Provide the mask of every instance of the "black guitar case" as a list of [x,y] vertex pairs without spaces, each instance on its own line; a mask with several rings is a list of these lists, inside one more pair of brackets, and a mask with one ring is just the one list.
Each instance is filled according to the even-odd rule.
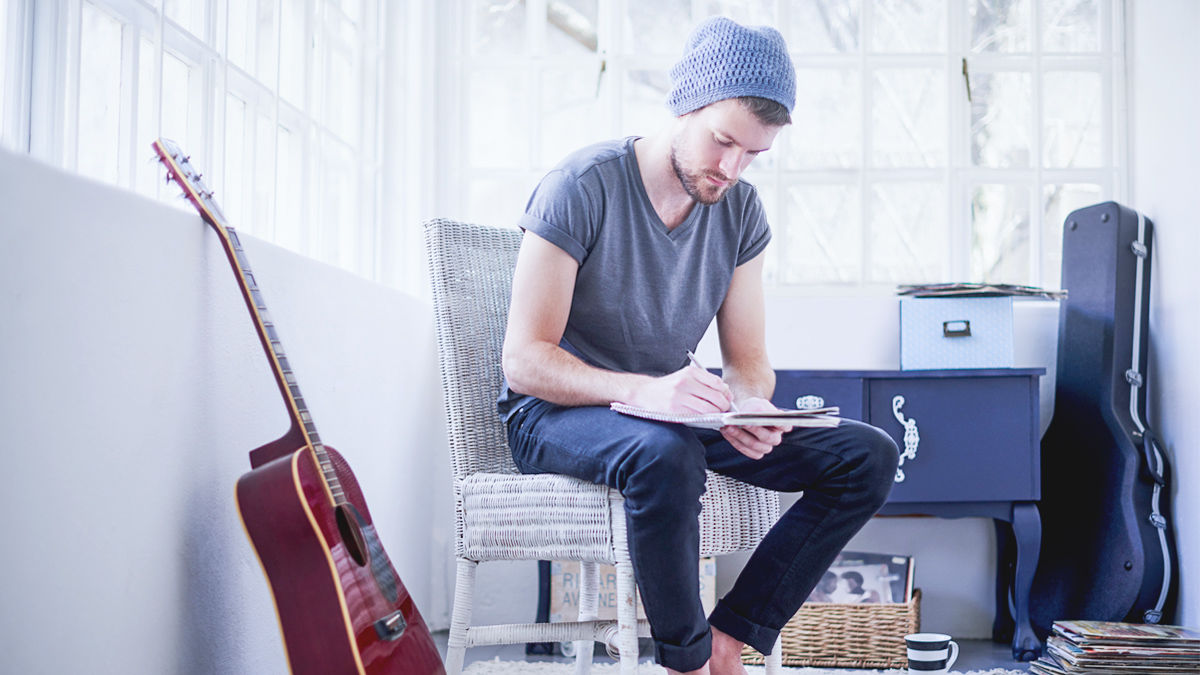
[[1106,202],[1074,211],[1066,218],[1063,235],[1062,284],[1069,294],[1061,303],[1054,417],[1042,441],[1042,502],[1043,544],[1031,596],[1031,617],[1036,633],[1045,638],[1056,619],[1076,619],[1149,623],[1170,622],[1174,613],[1178,569],[1169,509],[1169,469],[1161,441],[1145,422],[1152,222],[1118,203]]

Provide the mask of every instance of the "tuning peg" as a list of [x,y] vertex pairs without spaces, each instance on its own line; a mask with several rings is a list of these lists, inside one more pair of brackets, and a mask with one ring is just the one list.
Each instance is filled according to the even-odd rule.
[[166,172],[165,179],[165,183],[167,184],[171,183],[174,178],[173,173],[169,170],[167,171]]

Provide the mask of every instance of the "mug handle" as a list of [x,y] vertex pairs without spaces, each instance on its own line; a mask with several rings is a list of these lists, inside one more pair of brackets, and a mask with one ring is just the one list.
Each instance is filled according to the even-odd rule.
[[959,647],[955,641],[951,640],[948,644],[949,650],[949,655],[946,662],[946,669],[949,670],[956,660],[959,652]]

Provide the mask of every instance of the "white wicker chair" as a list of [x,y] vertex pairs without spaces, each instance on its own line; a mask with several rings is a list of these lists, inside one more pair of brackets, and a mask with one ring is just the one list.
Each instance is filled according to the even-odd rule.
[[[515,467],[495,404],[502,382],[500,357],[510,298],[512,276],[522,235],[519,231],[436,219],[425,222],[425,241],[432,284],[441,373],[444,388],[456,510],[457,580],[446,662],[448,674],[457,675],[462,669],[467,646],[576,641],[577,674],[586,674],[591,665],[593,641],[600,641],[619,652],[622,675],[637,672],[637,636],[649,637],[649,626],[636,619],[635,583],[626,541],[623,499],[616,490],[561,475],[521,475]],[[497,560],[566,560],[581,561],[580,622],[471,626],[477,563]],[[753,549],[779,517],[779,495],[709,472],[701,515],[701,555],[708,556]],[[617,571],[618,621],[596,621],[597,563],[613,564]],[[778,642],[767,662],[767,673],[780,671],[780,648]]]

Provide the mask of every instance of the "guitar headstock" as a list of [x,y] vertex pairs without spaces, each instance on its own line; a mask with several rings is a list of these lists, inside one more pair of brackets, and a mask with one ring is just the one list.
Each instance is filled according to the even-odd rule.
[[160,161],[166,168],[168,181],[173,181],[180,187],[184,196],[196,207],[203,219],[219,229],[224,229],[228,227],[224,216],[211,191],[202,180],[202,174],[191,165],[190,159],[175,142],[164,138],[153,141],[152,146]]

